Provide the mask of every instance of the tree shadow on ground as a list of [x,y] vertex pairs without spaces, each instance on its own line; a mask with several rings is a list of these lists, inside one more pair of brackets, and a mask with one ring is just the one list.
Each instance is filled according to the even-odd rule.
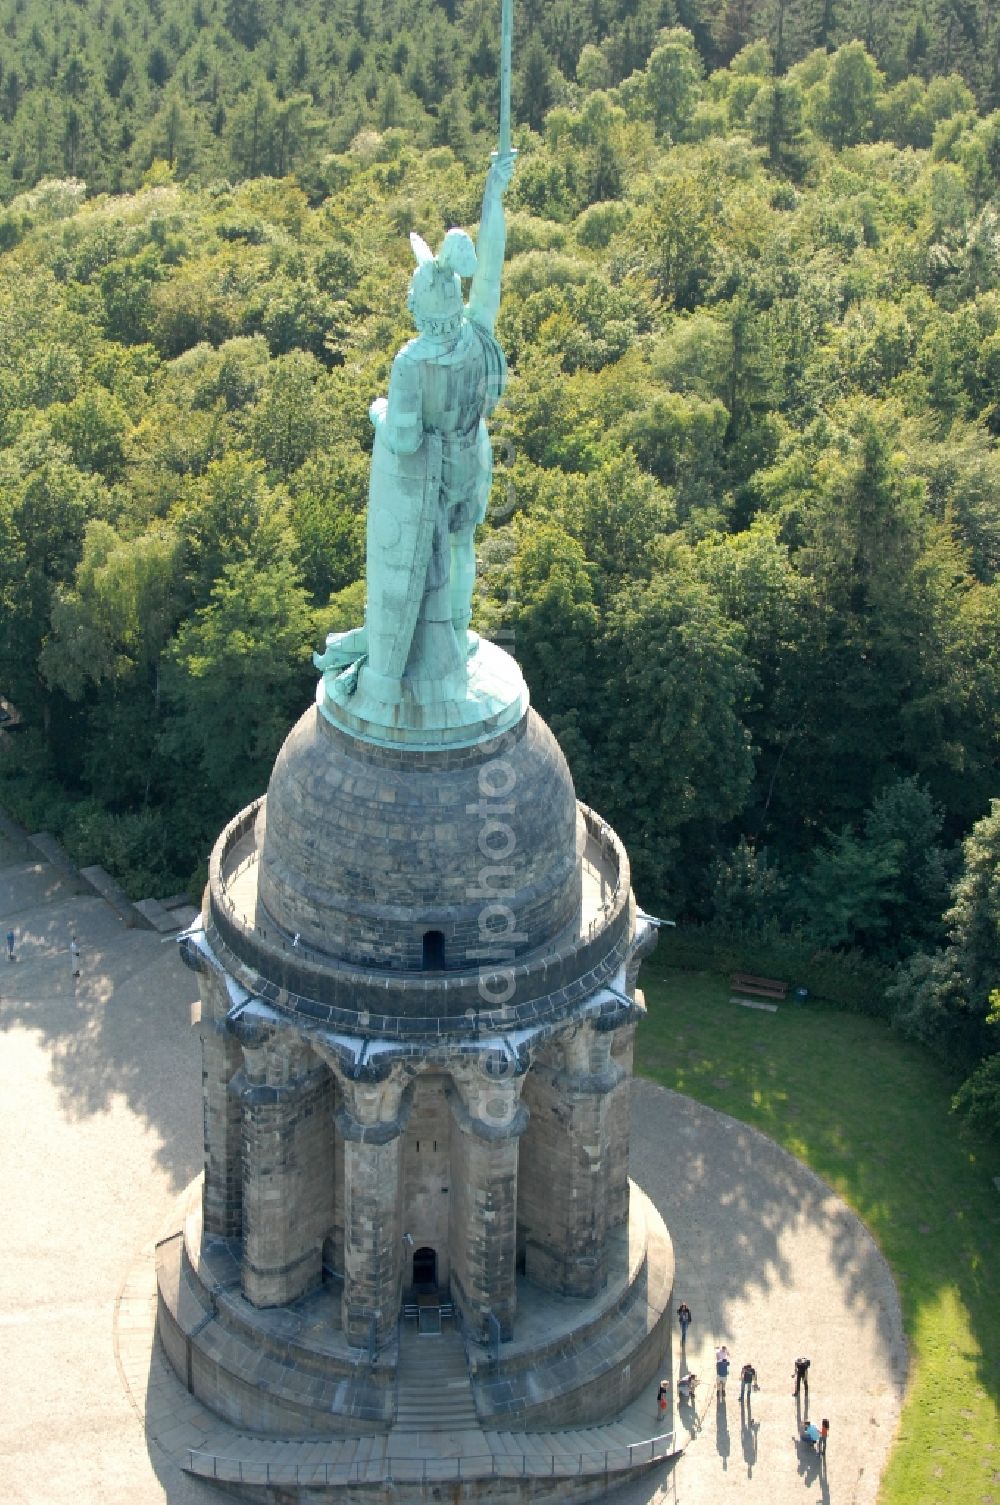
[[[632,1175],[654,1199],[674,1237],[679,1262],[709,1273],[715,1298],[721,1311],[756,1290],[763,1296],[794,1286],[797,1276],[782,1245],[791,1230],[815,1238],[817,1247],[829,1248],[844,1302],[859,1318],[875,1324],[878,1345],[899,1396],[905,1381],[905,1349],[900,1308],[889,1267],[862,1223],[817,1176],[760,1132],[637,1077],[633,1091]],[[672,1149],[667,1160],[662,1153],[665,1143]],[[689,1214],[693,1206],[699,1210],[696,1222]]]
[[[957,1082],[933,1053],[894,1034],[883,1021],[836,1011],[828,1004],[798,1004],[772,1017],[728,1006],[725,980],[715,975],[653,968],[644,975],[651,1006],[638,1058],[643,1067],[682,1092],[690,1089],[726,1113],[729,1100],[738,1114],[795,1149],[829,1184],[840,1188],[870,1226],[895,1275],[908,1333],[927,1332],[928,1321],[958,1356],[977,1421],[969,1447],[993,1432],[992,1408],[1000,1403],[1000,1347],[997,1331],[1000,1220],[995,1216],[996,1195],[988,1175],[993,1159],[989,1145],[964,1138],[949,1107]],[[914,1389],[930,1432],[942,1428],[962,1444],[962,1430],[953,1428],[939,1388],[920,1373]],[[856,1274],[868,1265],[849,1212],[832,1218],[831,1236]],[[903,1353],[895,1347],[886,1351],[897,1390],[904,1377]],[[895,1322],[882,1314],[880,1332],[892,1331]]]
[[[46,1049],[62,1112],[70,1121],[100,1114],[119,1094],[159,1138],[154,1157],[178,1190],[194,1176],[201,1163],[200,1063],[197,1040],[190,1026],[192,1004],[198,993],[195,978],[181,963],[174,940],[153,932],[128,929],[103,900],[76,891],[76,886],[39,864],[0,871],[0,929],[16,926],[17,962],[0,972],[0,1030],[23,1028],[37,1033]],[[72,978],[69,943],[75,933],[81,952],[81,977]]]

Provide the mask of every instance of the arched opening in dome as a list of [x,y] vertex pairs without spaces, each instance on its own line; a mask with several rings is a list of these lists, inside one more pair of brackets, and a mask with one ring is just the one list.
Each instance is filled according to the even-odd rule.
[[430,930],[423,933],[422,966],[423,971],[432,971],[445,970],[445,937],[443,932],[439,930]]

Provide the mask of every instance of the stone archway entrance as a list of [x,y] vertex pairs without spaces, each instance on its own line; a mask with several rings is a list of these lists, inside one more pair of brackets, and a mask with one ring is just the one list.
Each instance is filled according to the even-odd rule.
[[414,1251],[412,1262],[412,1287],[415,1295],[436,1294],[438,1289],[437,1254],[433,1248],[425,1246]]

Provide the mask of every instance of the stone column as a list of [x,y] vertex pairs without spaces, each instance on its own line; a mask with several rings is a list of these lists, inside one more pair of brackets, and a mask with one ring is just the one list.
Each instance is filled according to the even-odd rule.
[[[630,1105],[636,1023],[632,1020],[609,1029],[608,1037],[610,1046],[612,1068],[616,1068],[617,1081],[608,1094],[607,1123],[608,1158],[606,1199],[607,1205],[607,1222],[609,1231],[629,1225],[629,1198]],[[636,997],[641,1002],[641,993]]]
[[391,1333],[399,1317],[402,1279],[401,1174],[402,1169],[401,1136],[410,1110],[403,1077],[396,1075],[377,1083],[342,1080],[343,1104],[337,1115],[337,1131],[344,1144],[344,1230],[342,1327],[350,1345],[366,1347],[372,1339],[379,1348]]
[[240,1106],[228,1089],[243,1060],[239,1042],[228,1032],[227,1017],[233,1003],[223,970],[206,942],[200,927],[183,938],[179,952],[185,964],[197,974],[200,999],[199,1023],[202,1057],[204,1176],[202,1198],[204,1235],[238,1240],[242,1232],[242,1116]]
[[[616,1106],[627,1083],[626,1073],[611,1056],[611,1035],[586,1024],[576,1025],[560,1037],[562,1064],[540,1061],[532,1066],[525,1093],[532,1114],[532,1127],[522,1149],[522,1217],[525,1224],[525,1266],[528,1277],[546,1289],[568,1296],[590,1298],[604,1288],[607,1280],[607,1239],[609,1219],[621,1219],[621,1163],[627,1199],[627,1138],[624,1158],[612,1147],[622,1128]],[[615,1167],[614,1186],[609,1173],[613,1162]]]
[[244,1014],[240,1031],[245,1067],[233,1083],[243,1114],[243,1242],[242,1287],[244,1296],[258,1308],[289,1304],[319,1285],[322,1279],[322,1247],[333,1221],[333,1147],[332,1088],[328,1071],[292,1031],[254,1026]]
[[466,1330],[483,1343],[496,1336],[496,1322],[505,1341],[513,1336],[516,1305],[516,1243],[519,1141],[528,1123],[528,1112],[520,1102],[521,1077],[509,1076],[498,1080],[485,1077],[476,1067],[453,1075],[454,1087],[448,1091],[457,1132],[452,1135],[449,1215],[449,1247],[452,1288],[461,1309]]
[[619,1071],[619,1083],[611,1090],[608,1111],[607,1221],[609,1230],[629,1226],[629,1185],[630,1100],[636,1024],[646,1013],[645,997],[636,984],[641,964],[656,948],[659,937],[658,925],[647,918],[637,915],[634,896],[630,896],[633,930],[624,973],[615,979],[619,994],[631,999],[631,1007],[624,1005],[612,1014],[603,1014],[595,1020],[595,1028],[609,1034],[612,1065]]
[[230,1090],[230,1084],[242,1065],[243,1057],[239,1042],[227,1031],[225,1019],[231,1000],[219,974],[206,968],[199,970],[199,989],[201,997],[200,1031],[202,1059],[204,1159],[203,1208],[203,1231],[205,1236],[238,1239],[242,1236],[242,1112],[239,1100]]

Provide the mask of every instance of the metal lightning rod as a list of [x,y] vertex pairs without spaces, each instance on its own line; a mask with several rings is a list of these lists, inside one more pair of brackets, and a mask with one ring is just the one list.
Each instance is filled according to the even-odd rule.
[[513,0],[502,0],[500,66],[500,114],[498,150],[501,157],[511,151],[511,92],[513,25]]

